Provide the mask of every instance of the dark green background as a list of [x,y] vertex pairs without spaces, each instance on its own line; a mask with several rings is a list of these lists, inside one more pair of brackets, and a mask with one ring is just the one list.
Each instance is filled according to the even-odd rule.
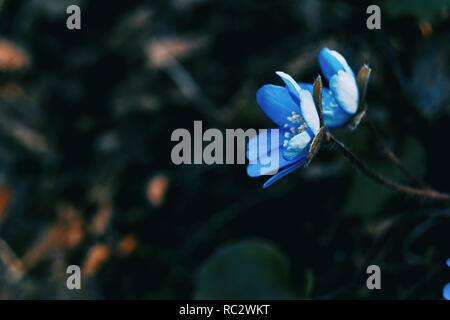
[[[4,0],[0,9],[0,37],[19,45],[30,58],[29,67],[19,72],[0,72],[0,86],[16,82],[26,93],[14,101],[0,96],[0,117],[19,123],[43,136],[49,147],[49,153],[33,153],[5,128],[0,128],[0,173],[11,194],[5,217],[0,222],[0,236],[20,260],[24,258],[61,218],[58,207],[67,206],[76,210],[84,233],[76,246],[50,246],[18,281],[14,279],[0,259],[0,298],[98,298],[139,299],[242,298],[441,299],[443,285],[450,281],[450,273],[444,262],[449,256],[450,210],[443,205],[390,193],[359,174],[335,149],[323,148],[309,168],[302,168],[263,191],[264,178],[247,178],[244,165],[176,166],[170,162],[171,132],[178,127],[193,130],[193,120],[203,120],[204,128],[265,128],[273,126],[256,104],[256,90],[265,83],[281,83],[273,71],[284,70],[300,81],[311,82],[320,71],[316,53],[325,45],[342,53],[355,71],[365,62],[373,68],[368,92],[369,113],[392,149],[419,175],[438,190],[450,191],[449,166],[449,40],[448,5],[446,1],[378,1],[382,11],[382,30],[367,30],[365,9],[372,3],[343,1],[271,1],[241,0],[81,1],[82,30],[69,32],[65,26],[67,0],[20,1]],[[338,130],[334,133],[369,164],[388,177],[407,183],[401,173],[385,158],[364,124],[354,132]],[[83,277],[81,291],[68,291],[65,287],[65,267],[70,264],[83,265],[93,245],[107,245],[110,253],[92,277]],[[170,181],[162,205],[154,206],[146,197],[147,183],[158,173]],[[88,226],[102,205],[101,194],[107,198],[112,214],[105,232],[91,233]],[[175,50],[176,66],[158,65],[148,55],[152,44]],[[365,285],[365,268],[374,263],[382,269],[382,291],[368,291]],[[128,234],[137,240],[137,248],[126,257],[116,251],[117,244]],[[429,22],[433,31],[424,37],[419,26]],[[183,79],[170,68],[184,70],[191,78]],[[197,88],[191,96],[182,92],[194,84]]]

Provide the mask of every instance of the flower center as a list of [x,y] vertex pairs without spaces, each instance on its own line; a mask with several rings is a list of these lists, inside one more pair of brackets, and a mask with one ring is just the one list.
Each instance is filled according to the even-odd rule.
[[324,110],[327,106],[330,107],[336,108],[339,107],[335,102],[335,98],[331,90],[327,91],[329,92],[323,93],[322,109],[323,108]]
[[286,128],[290,130],[290,132],[286,132],[284,135],[283,147],[287,147],[289,141],[291,137],[301,133],[307,129],[308,127],[305,121],[301,115],[296,113],[297,112],[293,111],[292,112],[291,116],[288,116],[287,119],[289,123],[284,124],[284,128]]

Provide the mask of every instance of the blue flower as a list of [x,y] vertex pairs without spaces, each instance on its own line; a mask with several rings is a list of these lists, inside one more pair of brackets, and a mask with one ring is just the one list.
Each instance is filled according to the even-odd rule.
[[[247,157],[250,161],[247,170],[248,175],[252,177],[271,174],[275,171],[282,169],[265,182],[263,188],[266,188],[276,181],[303,165],[309,153],[310,146],[320,129],[320,120],[311,94],[309,90],[302,90],[298,83],[293,80],[291,76],[283,72],[275,72],[285,82],[285,87],[273,85],[265,85],[257,91],[256,99],[259,105],[269,118],[270,118],[279,126],[278,130],[270,130],[266,136],[261,134],[251,139],[247,146]],[[275,168],[263,165],[269,158],[276,161]],[[274,147],[273,141],[279,141]]]
[[445,300],[450,300],[450,283],[448,283],[444,286],[443,291],[443,296]]
[[[323,88],[322,106],[325,124],[328,129],[333,129],[345,125],[354,115],[358,108],[359,98],[359,94],[356,77],[343,56],[336,51],[324,48],[319,52],[318,59],[323,74],[329,83],[329,88]],[[312,85],[305,83],[299,83],[300,88],[309,90],[312,94]]]
[[[445,300],[450,300],[450,283],[448,283],[444,286],[443,291],[443,296]],[[446,263],[449,268],[450,266],[450,258],[448,259],[447,259]]]

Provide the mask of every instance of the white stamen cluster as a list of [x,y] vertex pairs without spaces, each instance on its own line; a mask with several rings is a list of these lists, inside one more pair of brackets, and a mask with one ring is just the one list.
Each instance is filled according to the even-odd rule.
[[[326,94],[328,96],[329,100],[330,101],[328,105],[331,107],[337,107],[339,106],[335,103],[331,101],[334,101],[334,99],[333,95],[331,91],[326,92],[328,93],[324,93],[324,95]],[[325,103],[325,99],[323,99],[322,105],[324,108],[326,104]]]
[[291,124],[286,123],[284,126],[285,128],[289,128],[291,132],[286,132],[284,135],[285,138],[283,142],[283,147],[287,147],[291,134],[294,136],[303,132],[308,127],[302,116],[294,111],[293,110],[291,116],[288,116],[287,119]]

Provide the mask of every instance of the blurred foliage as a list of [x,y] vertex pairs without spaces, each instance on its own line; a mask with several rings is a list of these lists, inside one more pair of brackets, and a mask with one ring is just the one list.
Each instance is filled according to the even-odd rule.
[[[354,176],[354,180],[349,190],[348,196],[348,200],[345,207],[343,208],[343,212],[352,215],[371,215],[381,211],[391,197],[396,196],[392,192],[374,183],[365,176],[358,173]],[[413,138],[409,137],[405,137],[401,151],[400,158],[415,175],[419,177],[423,176],[426,167],[425,150],[421,144]],[[371,167],[385,176],[389,177],[393,180],[406,182],[402,174],[394,164],[384,161],[387,159],[383,158],[377,162],[371,162]],[[373,147],[371,145],[367,147]]]
[[222,248],[218,248],[214,254],[203,265],[200,269],[195,296],[196,299],[293,299],[295,296],[290,286],[291,281],[289,273],[290,273],[287,258],[276,248],[271,245],[261,241],[242,241],[242,242]]
[[[267,83],[282,84],[273,72],[281,69],[303,82],[311,82],[320,71],[316,54],[325,45],[342,53],[355,71],[365,62],[373,68],[367,96],[369,114],[392,150],[429,184],[443,191],[449,191],[448,166],[450,159],[446,142],[450,120],[449,44],[448,1],[379,1],[382,11],[382,31],[366,29],[368,1],[322,0],[156,0],[142,1],[0,0],[0,299],[29,298],[62,299],[80,298],[171,299],[242,297],[254,298],[441,299],[442,287],[450,278],[445,262],[449,255],[450,210],[447,206],[390,193],[364,178],[334,149],[324,147],[308,168],[300,169],[263,191],[261,185],[266,178],[250,179],[243,165],[173,165],[170,159],[172,131],[177,128],[192,130],[194,120],[203,120],[203,128],[265,128],[273,126],[255,102],[257,88]],[[376,170],[396,180],[411,183],[392,166],[363,124],[355,131],[336,130],[335,134]],[[372,263],[380,265],[382,272],[382,291],[367,291],[365,268]],[[83,269],[82,291],[66,290],[66,267],[75,263]],[[80,4],[82,13],[81,31],[66,30],[67,5]]]
[[382,3],[384,3],[384,7],[390,15],[394,16],[407,15],[411,15],[415,17],[420,23],[428,21],[442,14],[448,14],[448,10],[450,5],[450,0],[429,0],[425,1],[419,0],[387,0]]

